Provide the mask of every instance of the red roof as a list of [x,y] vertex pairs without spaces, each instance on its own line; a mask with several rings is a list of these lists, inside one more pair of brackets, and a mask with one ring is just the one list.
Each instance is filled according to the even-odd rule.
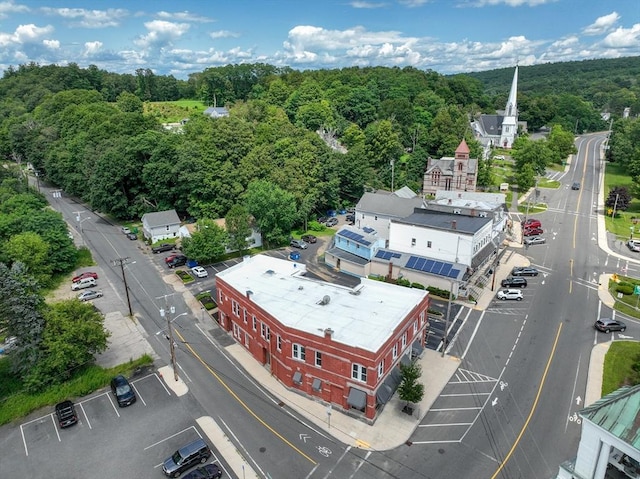
[[470,150],[465,140],[463,139],[457,148],[455,152],[456,154],[461,153],[469,154],[470,152]]

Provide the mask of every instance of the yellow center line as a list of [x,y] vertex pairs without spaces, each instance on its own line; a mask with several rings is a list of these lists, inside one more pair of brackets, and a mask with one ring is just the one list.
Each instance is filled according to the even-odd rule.
[[503,461],[495,472],[491,477],[491,479],[495,479],[507,463],[514,452],[530,422],[531,419],[536,409],[551,363],[555,353],[562,328],[562,323],[558,326],[558,331],[554,342],[553,347],[544,371],[535,399],[529,414],[513,445]]
[[180,332],[174,329],[174,333],[179,337],[182,342],[189,350],[201,363],[218,381],[244,409],[268,430],[283,441],[286,444],[314,465],[318,463],[312,459],[288,440],[270,426],[248,407],[246,403],[240,399],[237,395],[220,377],[196,352],[180,333]]

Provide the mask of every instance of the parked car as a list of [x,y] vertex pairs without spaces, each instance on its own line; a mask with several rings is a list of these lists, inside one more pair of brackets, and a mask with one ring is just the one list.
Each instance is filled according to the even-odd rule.
[[183,256],[179,253],[174,253],[168,256],[164,259],[165,263],[168,263],[174,260],[176,257],[181,256]]
[[77,423],[78,419],[74,404],[71,400],[67,400],[59,403],[55,406],[55,413],[60,427],[65,428],[73,425]]
[[528,284],[527,280],[522,277],[509,277],[502,280],[500,285],[505,288],[526,288]]
[[319,223],[324,224],[328,219],[328,217],[324,216],[322,216],[317,219],[318,224]]
[[536,268],[530,267],[514,267],[512,270],[511,275],[514,276],[538,276],[539,272]]
[[191,268],[191,269],[195,276],[199,278],[203,278],[208,277],[208,273],[204,267],[200,266],[196,266]]
[[166,263],[169,268],[173,268],[185,265],[187,262],[187,257],[183,255],[177,255],[170,261]]
[[640,241],[638,240],[628,240],[627,243],[628,248],[632,251],[635,252],[640,252]]
[[353,224],[355,221],[355,215],[354,213],[350,213],[346,215],[346,222],[349,223]]
[[626,329],[626,324],[621,321],[609,318],[601,318],[596,321],[594,326],[598,330],[602,332],[608,333],[612,331],[617,331],[624,332]]
[[317,237],[313,235],[309,234],[308,234],[301,236],[301,239],[307,243],[312,244],[316,243],[317,241]]
[[121,227],[121,232],[126,235],[130,234],[131,232],[131,230],[127,227],[123,227],[125,226]]
[[74,282],[74,283],[86,278],[92,278],[97,280],[98,278],[98,274],[94,272],[84,272],[72,278],[72,282]]
[[338,223],[338,219],[334,217],[330,218],[326,221],[326,226],[328,227],[332,227],[337,225]]
[[163,462],[162,469],[165,475],[172,477],[178,477],[183,472],[192,467],[199,462],[204,464],[211,455],[211,451],[204,440],[199,439],[182,447],[175,452]]
[[328,216],[326,217],[332,218],[337,216],[337,211],[335,210],[328,210],[326,214]]
[[574,182],[571,187],[572,190],[579,190],[581,185],[580,182]]
[[187,475],[183,476],[183,479],[217,479],[221,478],[222,474],[221,470],[217,464],[208,464],[196,467],[193,471],[189,472]]
[[304,240],[300,239],[292,239],[290,242],[290,246],[302,249],[307,249],[308,247],[308,245]]
[[540,236],[529,236],[524,239],[524,244],[529,246],[532,245],[540,244],[544,244],[546,243],[546,239],[544,237]]
[[173,244],[168,243],[164,243],[157,246],[153,247],[152,246],[152,251],[155,255],[156,254],[173,250],[176,246]]
[[531,218],[522,223],[522,228],[541,228],[541,226],[542,226],[540,221],[536,219]]
[[122,375],[118,375],[111,380],[110,384],[112,392],[116,398],[118,403],[118,407],[125,407],[130,405],[136,402],[136,395],[128,380]]
[[78,294],[77,298],[81,301],[86,301],[102,297],[103,295],[102,291],[92,290],[88,290]]
[[137,240],[138,238],[136,233],[135,233],[132,232],[127,234],[127,238],[130,240]]
[[538,227],[533,227],[531,228],[525,228],[523,231],[523,236],[527,237],[528,236],[536,236],[540,235],[544,233],[544,230]]
[[97,286],[97,282],[94,278],[90,277],[88,277],[80,280],[72,284],[71,289],[73,291],[84,289]]
[[523,298],[523,292],[519,289],[504,289],[497,292],[497,298],[501,300],[514,300],[521,301]]

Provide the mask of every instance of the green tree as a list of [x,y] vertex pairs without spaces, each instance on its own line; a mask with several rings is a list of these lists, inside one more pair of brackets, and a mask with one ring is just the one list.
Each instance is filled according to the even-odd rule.
[[141,99],[137,96],[128,92],[124,92],[117,96],[117,103],[118,107],[122,112],[137,113],[143,114],[143,103]]
[[294,196],[281,188],[266,180],[255,180],[249,184],[244,198],[247,209],[255,219],[267,246],[283,244],[288,240],[291,230],[297,218],[296,204]]
[[220,227],[213,221],[209,219],[200,219],[197,224],[197,230],[192,234],[190,238],[184,238],[182,241],[182,247],[184,254],[190,258],[202,263],[215,260],[224,254],[228,241],[228,235],[224,228]]
[[94,363],[96,354],[106,351],[109,332],[104,329],[102,315],[90,304],[73,299],[52,304],[44,313],[46,327],[43,332],[39,360],[26,377],[25,383],[29,389],[40,389],[49,385],[63,382],[71,378],[82,367]]
[[524,192],[534,186],[535,182],[535,173],[531,164],[525,164],[517,171],[515,179],[519,190]]
[[610,209],[617,211],[625,211],[627,210],[632,199],[631,195],[626,187],[618,186],[611,189],[605,202],[605,206]]
[[554,162],[559,163],[566,160],[569,155],[578,153],[574,143],[574,136],[570,131],[566,131],[561,125],[554,125],[549,134],[547,141],[548,146],[552,152],[554,157]]
[[42,238],[39,234],[31,232],[25,232],[12,236],[4,245],[4,252],[12,262],[21,262],[27,267],[27,271],[42,284],[46,284],[50,277],[51,269],[48,263],[48,258],[49,246]]
[[553,162],[554,156],[552,151],[545,140],[538,140],[520,139],[520,141],[516,142],[512,151],[512,156],[515,161],[516,170],[520,171],[526,163],[531,166],[535,175],[544,175],[547,166]]
[[398,388],[399,398],[407,403],[417,403],[421,401],[424,395],[424,384],[418,382],[418,380],[421,376],[422,373],[420,365],[411,361],[409,364],[400,364],[401,376],[401,382]]
[[236,203],[229,211],[225,217],[226,228],[228,236],[228,246],[230,250],[244,252],[248,247],[247,239],[251,234],[251,217],[246,208],[242,205]]

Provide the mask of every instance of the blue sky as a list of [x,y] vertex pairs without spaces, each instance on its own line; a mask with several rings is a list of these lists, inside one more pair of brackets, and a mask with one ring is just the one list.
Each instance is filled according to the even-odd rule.
[[411,66],[447,74],[543,63],[600,58],[613,58],[640,55],[640,0],[396,0],[127,0],[80,1],[0,0],[0,69],[33,61],[42,64],[75,62],[83,68],[91,64],[112,72],[133,73],[139,68],[149,68],[157,74],[186,79],[189,73],[201,71],[208,67],[230,64],[259,62],[299,69],[338,68],[353,66]]

